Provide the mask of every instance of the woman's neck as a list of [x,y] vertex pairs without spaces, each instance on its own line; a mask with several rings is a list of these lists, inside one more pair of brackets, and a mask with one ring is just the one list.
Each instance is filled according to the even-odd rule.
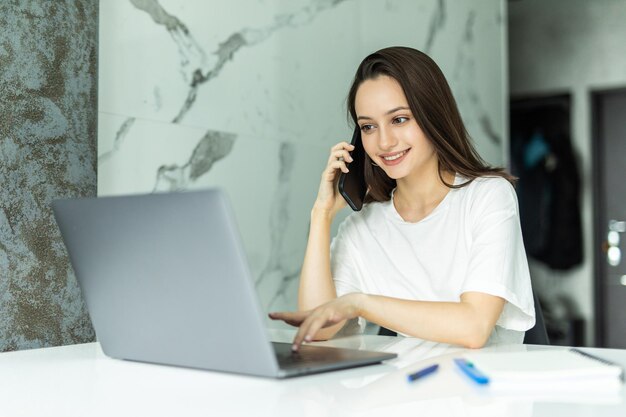
[[[409,177],[398,180],[393,202],[398,213],[407,221],[417,221],[427,216],[437,207],[449,192],[450,188],[446,186],[440,177],[438,170],[432,170],[417,177]],[[454,172],[443,171],[441,176],[446,183],[453,184],[455,176]]]

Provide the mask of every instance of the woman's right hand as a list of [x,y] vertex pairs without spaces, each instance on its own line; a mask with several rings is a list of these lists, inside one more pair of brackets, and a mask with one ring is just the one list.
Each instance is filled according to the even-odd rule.
[[346,201],[339,193],[337,186],[340,175],[340,171],[347,173],[348,169],[347,163],[349,163],[353,160],[349,153],[354,150],[354,146],[345,141],[332,146],[326,168],[323,172],[317,198],[314,205],[314,209],[326,212],[334,216],[336,213],[347,205]]

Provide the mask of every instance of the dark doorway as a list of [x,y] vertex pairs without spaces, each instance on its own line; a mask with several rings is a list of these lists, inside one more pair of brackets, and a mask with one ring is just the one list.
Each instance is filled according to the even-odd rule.
[[567,270],[582,263],[582,232],[580,210],[580,178],[577,161],[573,151],[571,140],[571,114],[570,95],[553,96],[511,100],[511,173],[519,178],[517,189],[525,248],[529,256],[555,270]]
[[[510,153],[511,171],[518,179],[516,190],[518,197],[522,230],[527,256],[555,271],[566,271],[580,265],[583,260],[583,243],[580,202],[581,185],[577,158],[573,150],[571,136],[571,96],[567,94],[514,98],[510,102]],[[547,299],[537,290],[537,294],[544,313],[547,332],[552,344],[579,346],[583,344],[584,325],[576,301],[564,295]],[[560,279],[558,273],[553,279]]]
[[626,348],[626,263],[624,251],[626,246],[623,242],[626,236],[626,88],[614,90],[592,92],[592,98],[594,204],[595,290],[596,342],[598,346],[614,348]]

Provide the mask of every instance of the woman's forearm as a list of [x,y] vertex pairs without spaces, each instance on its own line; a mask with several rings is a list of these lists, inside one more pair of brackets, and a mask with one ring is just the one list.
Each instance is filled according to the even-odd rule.
[[435,302],[407,300],[373,295],[361,294],[358,303],[359,315],[367,320],[401,333],[420,338],[438,342],[465,346],[471,348],[480,348],[486,343],[504,306],[504,300],[498,297],[479,293],[464,293],[460,302]]
[[332,222],[334,216],[330,213],[313,209],[311,213],[311,222],[307,246],[301,272],[298,297],[298,304],[299,310],[310,310],[337,297],[334,284],[332,280],[330,266],[330,231]]
[[[307,246],[301,272],[298,296],[298,307],[300,311],[311,310],[336,298],[336,289],[331,275],[330,262],[330,232],[334,214],[314,208],[311,213],[311,223]],[[331,338],[346,322],[342,322],[336,325],[323,329],[318,333],[317,338],[323,340]]]

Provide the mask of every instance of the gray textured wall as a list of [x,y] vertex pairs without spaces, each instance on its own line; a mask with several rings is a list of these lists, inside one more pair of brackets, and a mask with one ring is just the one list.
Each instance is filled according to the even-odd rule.
[[51,200],[62,197],[94,196],[96,191],[97,55],[98,0],[32,1],[2,1],[0,5],[0,350],[12,350],[86,342],[94,339],[94,334],[50,208]]

